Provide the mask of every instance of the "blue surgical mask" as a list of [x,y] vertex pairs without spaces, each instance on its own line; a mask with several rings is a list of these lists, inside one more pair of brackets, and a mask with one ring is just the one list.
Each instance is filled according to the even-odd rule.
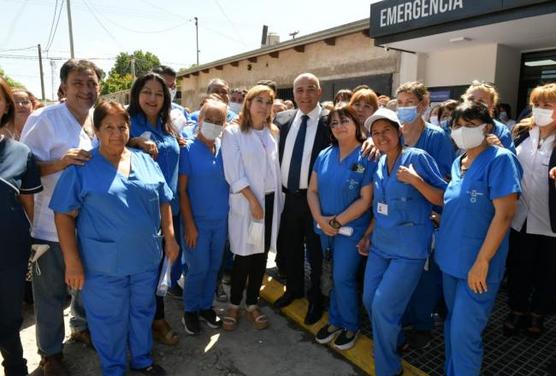
[[443,119],[445,120],[441,120],[440,123],[441,128],[445,129],[449,129],[450,121],[450,119]]
[[417,106],[410,106],[406,107],[398,107],[397,110],[397,114],[399,119],[402,124],[406,124],[411,123],[417,118],[418,114],[417,110]]

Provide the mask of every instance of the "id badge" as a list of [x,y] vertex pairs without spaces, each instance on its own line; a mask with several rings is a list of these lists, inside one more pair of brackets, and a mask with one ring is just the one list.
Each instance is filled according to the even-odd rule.
[[384,203],[379,202],[377,206],[377,209],[378,213],[383,215],[388,216],[388,205]]

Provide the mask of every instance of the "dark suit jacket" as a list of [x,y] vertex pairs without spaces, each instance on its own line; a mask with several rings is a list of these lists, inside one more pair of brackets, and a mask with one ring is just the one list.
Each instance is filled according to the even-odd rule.
[[[312,169],[319,152],[329,146],[331,142],[331,135],[330,130],[327,124],[328,112],[330,112],[324,109],[321,112],[318,124],[312,151],[311,156],[308,176],[310,178]],[[280,130],[279,147],[279,160],[281,166],[284,152],[285,144],[290,128],[298,110],[293,109],[293,110],[284,111],[277,114],[274,122]]]

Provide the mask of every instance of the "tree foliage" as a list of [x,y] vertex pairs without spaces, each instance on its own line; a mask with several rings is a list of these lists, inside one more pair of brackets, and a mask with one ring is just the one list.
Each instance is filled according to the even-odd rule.
[[24,87],[24,85],[15,80],[8,76],[2,68],[0,68],[0,77],[2,77],[8,84],[11,88],[20,88]]
[[154,68],[160,65],[160,60],[156,55],[150,52],[143,52],[141,49],[130,54],[122,51],[116,58],[116,61],[109,75],[116,73],[122,77],[132,73],[131,68],[132,64],[131,63],[134,58],[135,62],[135,68],[136,76],[139,77],[145,74]]
[[109,94],[112,93],[124,90],[128,90],[131,88],[133,81],[133,76],[129,73],[122,76],[117,73],[112,73],[112,71],[102,83],[101,88],[101,95]]
[[156,67],[160,65],[160,61],[157,56],[150,52],[144,52],[141,50],[130,53],[122,52],[118,54],[114,65],[107,76],[102,82],[101,93],[103,95],[123,90],[127,90],[131,88],[133,82],[132,67],[132,60],[134,60],[136,77],[139,77],[147,73]]

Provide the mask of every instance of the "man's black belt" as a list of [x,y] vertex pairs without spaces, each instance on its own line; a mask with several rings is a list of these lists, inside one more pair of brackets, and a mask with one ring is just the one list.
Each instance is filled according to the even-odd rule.
[[306,196],[307,192],[307,189],[301,189],[294,191],[286,189],[288,188],[282,187],[282,192],[285,194],[293,195],[298,196]]

